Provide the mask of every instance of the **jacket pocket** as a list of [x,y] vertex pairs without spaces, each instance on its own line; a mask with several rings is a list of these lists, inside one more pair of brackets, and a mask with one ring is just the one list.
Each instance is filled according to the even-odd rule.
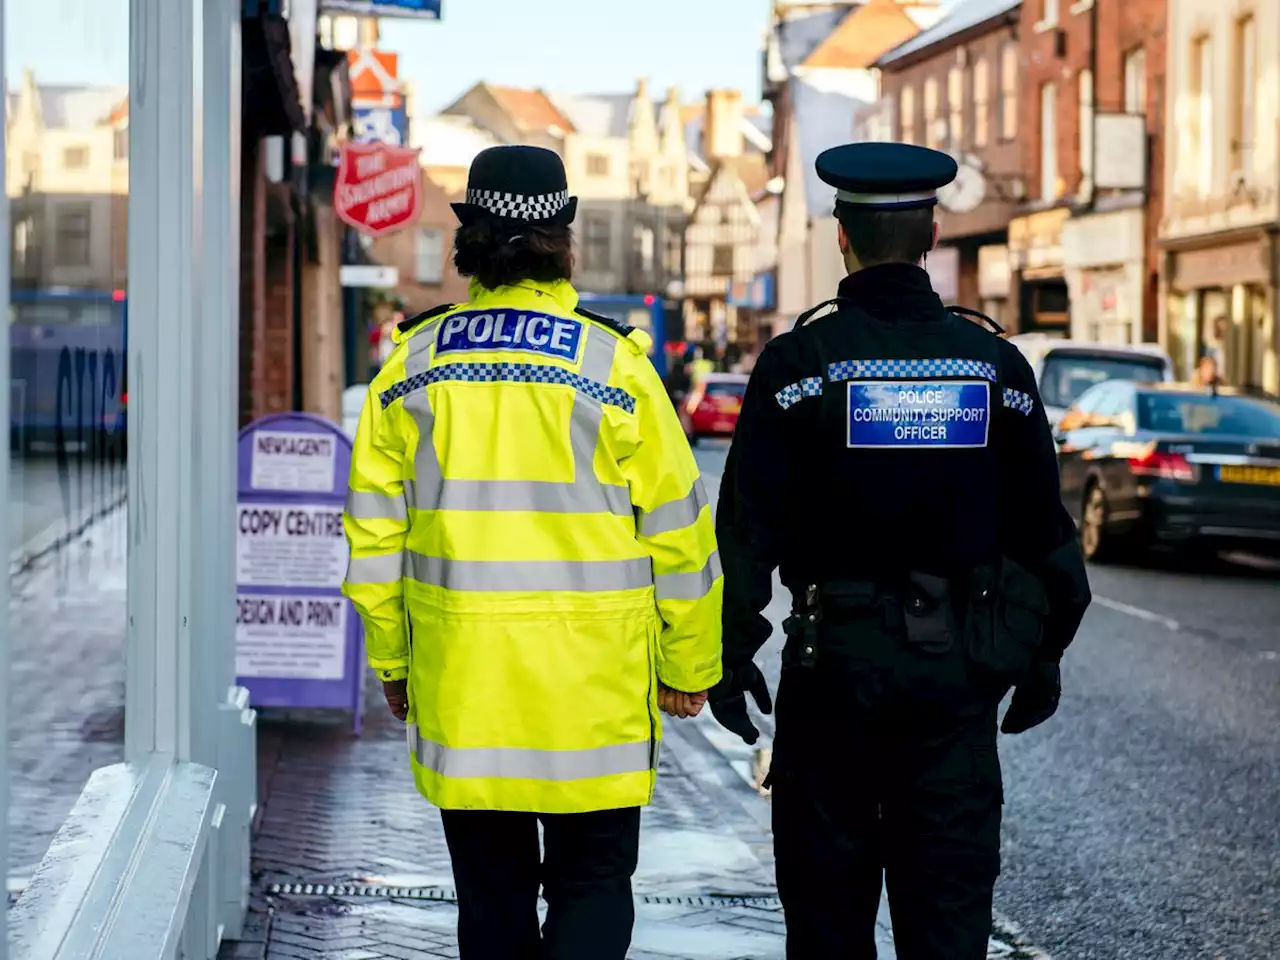
[[972,666],[982,675],[1001,686],[1015,685],[1025,678],[1036,658],[1042,643],[1045,622],[1049,614],[1048,595],[1041,580],[1012,559],[1002,557],[997,564],[977,570],[971,584],[965,618],[964,637],[966,650]]

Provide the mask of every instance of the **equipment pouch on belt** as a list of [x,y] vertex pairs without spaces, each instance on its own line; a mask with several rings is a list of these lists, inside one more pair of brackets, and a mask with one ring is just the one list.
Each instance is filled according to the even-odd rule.
[[995,564],[979,567],[974,572],[964,616],[964,640],[970,661],[979,670],[1000,683],[1016,685],[1024,680],[1034,662],[1042,641],[1044,625],[1050,611],[1047,592],[1040,578],[1006,556]]
[[912,648],[924,653],[941,654],[951,649],[957,635],[957,621],[952,601],[952,588],[950,579],[912,571],[909,575],[904,599],[903,610],[907,639]]

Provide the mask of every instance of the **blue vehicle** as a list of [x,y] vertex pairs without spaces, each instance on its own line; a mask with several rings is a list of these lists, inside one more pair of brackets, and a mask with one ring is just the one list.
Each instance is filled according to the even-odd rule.
[[34,442],[53,444],[62,450],[69,445],[91,445],[124,439],[127,392],[125,376],[127,299],[123,290],[13,289],[10,304],[10,370],[11,433],[21,449]]
[[584,293],[580,295],[580,303],[584,308],[646,331],[654,342],[649,355],[660,377],[667,377],[667,361],[665,349],[667,328],[663,300],[655,295],[620,295]]

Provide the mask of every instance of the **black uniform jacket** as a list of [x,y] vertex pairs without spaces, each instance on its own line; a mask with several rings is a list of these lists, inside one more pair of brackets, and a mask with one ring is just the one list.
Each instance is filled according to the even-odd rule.
[[[1091,597],[1072,522],[1061,504],[1055,448],[1032,371],[1015,346],[944,308],[922,267],[890,263],[861,270],[840,283],[840,307],[772,340],[762,351],[752,374],[722,479],[717,514],[717,534],[724,567],[724,664],[731,671],[751,659],[772,631],[762,612],[771,598],[773,570],[794,593],[811,583],[843,579],[877,579],[913,571],[953,577],[1004,554],[1042,577],[1052,608],[1042,650],[1057,660],[1073,638]],[[859,431],[851,423],[852,381],[881,384],[923,379],[934,381],[991,380],[986,445],[959,449],[922,446],[854,447]]]

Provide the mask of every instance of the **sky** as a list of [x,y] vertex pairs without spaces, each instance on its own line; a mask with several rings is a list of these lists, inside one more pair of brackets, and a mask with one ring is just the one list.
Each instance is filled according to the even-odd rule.
[[[770,0],[444,0],[441,22],[383,20],[381,48],[400,54],[400,75],[413,84],[420,108],[445,107],[478,80],[571,92],[624,92],[634,90],[637,79],[646,75],[656,96],[675,84],[686,102],[701,99],[710,87],[738,87],[752,100],[759,98],[762,42]],[[28,67],[42,83],[124,84],[127,80],[128,0],[10,0],[5,27],[6,72],[11,88]]]

